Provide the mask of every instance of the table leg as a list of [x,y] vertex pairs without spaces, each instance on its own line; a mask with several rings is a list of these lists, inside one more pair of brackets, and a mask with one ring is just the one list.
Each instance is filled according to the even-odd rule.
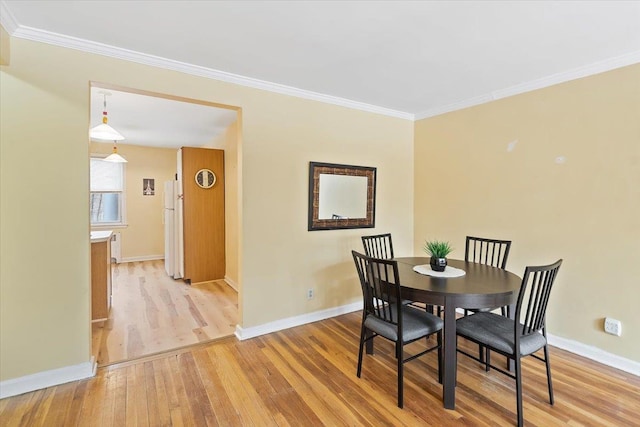
[[454,304],[445,302],[444,313],[444,364],[443,387],[443,395],[444,407],[447,409],[455,409],[455,392],[456,378],[457,360],[456,337],[456,313]]

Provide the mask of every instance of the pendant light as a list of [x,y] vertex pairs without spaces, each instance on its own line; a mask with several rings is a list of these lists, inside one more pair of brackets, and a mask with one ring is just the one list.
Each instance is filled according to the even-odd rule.
[[117,153],[117,147],[115,139],[114,142],[113,151],[114,152],[102,160],[112,162],[119,163],[127,163],[127,160],[125,159]]
[[90,129],[90,138],[100,140],[113,140],[114,144],[112,154],[106,157],[104,161],[120,163],[125,163],[128,161],[117,153],[117,148],[116,141],[120,140],[124,140],[124,136],[108,125],[107,109],[106,102],[106,97],[111,95],[111,93],[104,91],[98,92],[103,95],[103,111],[102,124]]
[[104,98],[103,105],[103,111],[102,124],[96,126],[91,129],[89,134],[91,139],[104,140],[111,140],[116,141],[126,139],[120,133],[110,126],[108,124],[106,101],[106,97],[111,95],[111,93],[104,91],[98,92],[103,94]]

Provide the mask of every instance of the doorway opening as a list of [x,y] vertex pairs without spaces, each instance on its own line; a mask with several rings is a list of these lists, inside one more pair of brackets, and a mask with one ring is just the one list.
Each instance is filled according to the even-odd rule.
[[[91,82],[91,128],[101,119],[104,91],[109,91],[108,106],[109,124],[126,137],[117,143],[118,153],[126,159],[122,225],[92,224],[92,230],[112,231],[117,237],[121,259],[111,265],[110,308],[108,318],[92,322],[92,354],[100,367],[233,335],[239,323],[239,226],[240,208],[238,195],[241,182],[238,172],[241,155],[241,108],[233,106],[133,89],[101,83]],[[211,277],[192,283],[182,280],[182,276],[166,269],[164,260],[167,256],[163,192],[164,183],[179,178],[181,168],[178,150],[183,147],[224,151],[223,191],[224,199],[223,238],[217,243],[224,246],[224,277]],[[111,153],[113,141],[90,141],[90,154],[97,155]]]

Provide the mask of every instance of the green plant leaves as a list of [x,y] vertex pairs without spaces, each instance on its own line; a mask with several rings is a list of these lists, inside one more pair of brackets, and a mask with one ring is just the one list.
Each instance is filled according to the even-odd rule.
[[425,252],[431,256],[439,258],[445,258],[449,253],[453,251],[453,249],[448,242],[435,240],[430,241],[425,241],[425,244],[423,248]]

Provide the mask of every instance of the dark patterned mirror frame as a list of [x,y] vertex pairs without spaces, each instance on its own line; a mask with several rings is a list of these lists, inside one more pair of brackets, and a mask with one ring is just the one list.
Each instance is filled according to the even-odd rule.
[[[376,167],[371,167],[359,166],[314,162],[310,162],[309,169],[308,231],[362,228],[375,228]],[[362,176],[367,178],[366,218],[343,218],[319,219],[319,190],[320,174],[342,175],[349,176]]]

